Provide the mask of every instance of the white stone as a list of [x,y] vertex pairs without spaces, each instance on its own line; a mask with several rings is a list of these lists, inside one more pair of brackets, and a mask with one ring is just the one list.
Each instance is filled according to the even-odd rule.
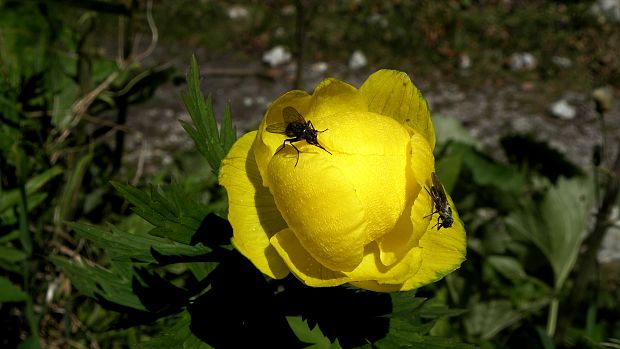
[[284,47],[280,45],[278,45],[264,53],[262,58],[264,62],[268,64],[269,66],[274,67],[290,62],[292,57],[291,53]]
[[325,62],[315,62],[317,63],[313,63],[310,68],[313,72],[318,73],[324,73],[328,68],[328,64]]
[[368,62],[366,57],[361,50],[357,50],[352,53],[352,54],[349,60],[349,68],[354,70],[359,69],[366,66]]
[[599,0],[591,6],[591,12],[600,18],[604,21],[606,20],[611,22],[620,23],[620,0]]
[[570,120],[575,118],[577,113],[576,108],[569,104],[565,99],[560,99],[562,100],[557,101],[551,105],[550,110],[551,114],[556,117],[563,120]]
[[560,56],[553,56],[552,58],[552,62],[556,65],[563,68],[567,68],[571,66],[572,65],[572,61],[569,58]]
[[530,53],[526,52],[520,53],[513,53],[510,57],[510,66],[512,70],[517,71],[532,70],[536,68],[537,62],[536,58]]
[[249,17],[249,12],[246,7],[239,5],[234,5],[229,8],[228,9],[228,17],[233,20],[244,19],[248,17]]
[[461,69],[467,70],[467,69],[471,68],[472,64],[472,62],[470,56],[466,54],[461,54],[460,57],[459,64]]
[[253,98],[248,96],[243,98],[242,103],[244,107],[252,107],[254,105],[254,101]]

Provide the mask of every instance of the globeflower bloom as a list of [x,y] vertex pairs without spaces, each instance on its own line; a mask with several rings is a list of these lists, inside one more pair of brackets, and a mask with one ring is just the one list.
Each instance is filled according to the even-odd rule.
[[[385,292],[410,290],[436,281],[457,268],[465,260],[466,242],[465,231],[451,199],[447,196],[454,222],[451,226],[437,230],[438,215],[430,215],[435,206],[429,192],[433,185],[435,135],[427,104],[405,73],[389,70],[380,70],[369,77],[359,89],[337,79],[326,79],[319,84],[312,95],[296,90],[286,93],[271,104],[257,130],[240,137],[220,165],[219,181],[227,190],[229,201],[228,217],[233,229],[232,244],[263,273],[278,280],[291,272],[308,286],[325,287],[350,283],[364,289]],[[288,143],[282,148],[284,140],[292,137],[267,131],[268,126],[284,122],[283,109],[291,106],[316,128],[318,142],[326,151],[304,140],[292,143],[300,152]]]

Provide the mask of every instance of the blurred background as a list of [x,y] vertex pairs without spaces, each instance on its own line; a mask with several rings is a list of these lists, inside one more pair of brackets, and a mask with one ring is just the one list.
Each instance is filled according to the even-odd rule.
[[[104,251],[75,236],[67,221],[110,222],[130,230],[145,226],[109,183],[113,180],[140,186],[176,181],[187,190],[201,193],[201,200],[221,209],[225,208],[224,194],[178,120],[190,120],[180,95],[187,87],[184,80],[193,54],[198,58],[203,92],[212,96],[216,116],[224,113],[228,105],[239,134],[255,128],[270,102],[293,87],[311,92],[321,79],[334,76],[357,87],[375,70],[387,68],[406,71],[429,103],[438,138],[437,158],[443,182],[454,196],[471,238],[467,264],[452,281],[429,290],[427,295],[444,294],[444,303],[470,310],[467,318],[440,322],[434,331],[487,347],[517,346],[515,338],[537,337],[538,324],[550,334],[546,306],[574,297],[585,302],[558,325],[560,346],[620,347],[618,300],[620,281],[620,231],[612,226],[618,221],[617,188],[611,188],[620,129],[620,103],[613,102],[620,94],[620,0],[569,1],[486,0],[414,1],[216,1],[72,0],[22,1],[0,0],[0,273],[1,289],[23,292],[0,299],[0,346],[9,348],[35,337],[46,348],[124,347],[130,337],[126,329],[109,330],[109,311],[76,290],[60,267],[46,258],[49,254],[104,263]],[[533,231],[528,213],[542,215],[541,227],[562,228],[549,241],[565,236],[563,217],[573,211],[550,204],[553,188],[565,192],[563,178],[588,178],[595,189],[557,200],[571,201],[591,194],[594,204],[583,203],[580,235],[566,260],[543,247],[524,231]],[[574,267],[586,240],[583,231],[602,230],[595,245],[597,268],[596,298],[570,294],[580,272]],[[542,250],[531,255],[522,248],[528,244]],[[533,305],[534,300],[547,298],[548,303]],[[465,154],[457,148],[460,144],[470,148]]]

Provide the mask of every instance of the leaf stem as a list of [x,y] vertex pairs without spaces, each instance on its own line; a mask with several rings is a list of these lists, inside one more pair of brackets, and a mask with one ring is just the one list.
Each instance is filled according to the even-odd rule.
[[548,336],[552,339],[554,335],[556,330],[558,316],[559,304],[559,300],[557,296],[554,296],[551,301],[548,315],[546,331]]

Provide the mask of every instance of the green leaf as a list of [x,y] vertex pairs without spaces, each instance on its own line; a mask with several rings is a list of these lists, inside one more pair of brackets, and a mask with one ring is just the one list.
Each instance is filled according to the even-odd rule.
[[69,127],[75,116],[72,110],[72,106],[78,98],[80,93],[79,87],[75,82],[65,78],[66,79],[60,79],[55,83],[63,86],[56,86],[53,101],[51,113],[52,115],[52,124],[62,131],[63,130]]
[[14,230],[1,237],[0,238],[0,243],[5,243],[19,238],[19,234],[20,234],[19,230]]
[[188,91],[181,94],[184,102],[192,119],[194,126],[186,122],[180,121],[183,127],[193,140],[200,153],[204,156],[215,173],[218,173],[221,161],[226,155],[234,142],[236,138],[236,131],[232,124],[232,119],[229,106],[227,107],[221,122],[220,130],[218,131],[216,119],[213,109],[211,97],[209,96],[206,102],[200,88],[200,78],[198,65],[195,56],[192,59],[190,70],[187,77],[188,87]]
[[105,249],[111,258],[116,261],[153,263],[162,262],[157,259],[161,256],[179,256],[192,257],[205,255],[211,250],[201,244],[190,246],[163,239],[150,235],[124,232],[112,227],[110,232],[97,227],[79,223],[71,223],[69,226],[78,234],[94,242],[99,246]]
[[441,181],[442,184],[447,192],[451,192],[456,184],[462,167],[463,161],[463,152],[456,152],[447,156],[442,157],[436,164],[436,172]]
[[337,340],[333,343],[326,337],[322,333],[318,325],[316,325],[311,329],[307,321],[303,320],[301,316],[288,316],[286,318],[289,325],[299,340],[310,345],[304,348],[324,349],[337,348],[341,348]]
[[400,319],[391,319],[389,333],[382,339],[372,344],[374,348],[382,348],[386,349],[399,348],[409,348],[416,349],[420,348],[429,349],[473,349],[474,346],[460,342],[454,339],[442,337],[423,335],[430,330],[428,324],[416,325]]
[[[40,205],[47,197],[47,193],[34,193],[30,195],[29,194],[27,202],[28,208],[28,212],[32,211],[32,210]],[[14,210],[5,210],[4,212],[0,212],[0,225],[13,225],[17,223],[18,219]]]
[[80,188],[84,176],[94,156],[94,152],[89,152],[89,153],[81,157],[75,166],[70,172],[68,176],[66,185],[64,187],[59,206],[60,214],[59,212],[60,219],[64,220],[71,219],[69,213],[73,211],[73,207],[76,205],[75,200]]
[[444,144],[450,141],[455,141],[464,144],[470,145],[477,149],[481,149],[481,145],[477,139],[471,135],[468,129],[463,126],[459,119],[435,114],[437,115],[433,115],[433,124],[437,138],[437,144]]
[[28,295],[15,285],[8,279],[4,277],[0,276],[0,304],[6,302],[20,302],[28,300]]
[[506,300],[496,300],[485,303],[476,303],[464,323],[467,331],[470,335],[475,335],[479,336],[483,339],[491,339],[502,330],[518,322],[523,318],[523,314],[514,309],[511,303]]
[[536,331],[539,337],[543,349],[555,349],[555,346],[552,339],[549,336],[544,329],[537,326]]
[[87,296],[95,299],[102,298],[110,302],[139,310],[146,311],[146,309],[134,292],[132,285],[134,279],[121,274],[116,268],[112,270],[101,268],[103,267],[87,265],[81,262],[73,261],[56,256],[52,256],[48,258],[56,265],[64,270],[71,280],[73,284],[79,291]]
[[518,260],[512,257],[504,256],[489,256],[487,259],[488,263],[496,270],[505,277],[511,280],[516,281],[521,280],[526,278],[527,276],[520,263]]
[[420,297],[415,297],[416,291],[415,291],[402,292],[394,293],[390,294],[392,305],[392,311],[391,316],[393,317],[401,315],[408,316],[408,317],[416,315],[419,310],[422,306],[428,299]]
[[0,244],[0,260],[4,260],[5,261],[14,263],[19,262],[28,258],[28,255],[24,252],[23,251],[16,248],[5,246],[1,246]]
[[17,349],[39,349],[41,348],[40,344],[40,340],[38,336],[31,336],[18,345]]
[[191,322],[191,316],[187,311],[183,311],[175,322],[170,326],[166,326],[164,331],[147,342],[143,343],[143,349],[168,349],[172,348],[195,349],[208,349],[212,348],[211,346],[201,340],[192,333],[190,328]]
[[[50,180],[55,177],[63,173],[63,169],[59,166],[55,166],[40,174],[35,176],[28,180],[25,186],[25,190],[27,195],[31,195],[37,191],[43,186]],[[17,205],[20,199],[18,188],[13,190],[5,191],[0,196],[0,213],[10,207]]]
[[203,219],[209,212],[208,208],[194,199],[187,193],[183,192],[182,188],[175,186],[170,187],[166,189],[151,187],[150,191],[144,191],[129,185],[116,182],[112,182],[113,186],[117,189],[122,196],[135,206],[133,209],[137,214],[156,227],[148,233],[153,235],[170,239],[185,244],[189,244],[193,235],[200,226]]
[[538,205],[531,202],[525,202],[520,210],[512,213],[506,219],[507,224],[515,231],[535,244],[545,256],[553,269],[555,278],[554,287],[557,291],[561,288],[573,267],[576,261],[582,241],[585,237],[588,220],[593,197],[593,185],[590,178],[580,178],[568,179],[560,178],[555,186],[550,188],[546,194],[542,203]]
[[472,173],[475,183],[484,186],[493,186],[507,192],[515,193],[521,191],[525,183],[525,177],[518,172],[516,168],[496,163],[487,156],[472,148],[466,146],[462,149],[464,163]]

